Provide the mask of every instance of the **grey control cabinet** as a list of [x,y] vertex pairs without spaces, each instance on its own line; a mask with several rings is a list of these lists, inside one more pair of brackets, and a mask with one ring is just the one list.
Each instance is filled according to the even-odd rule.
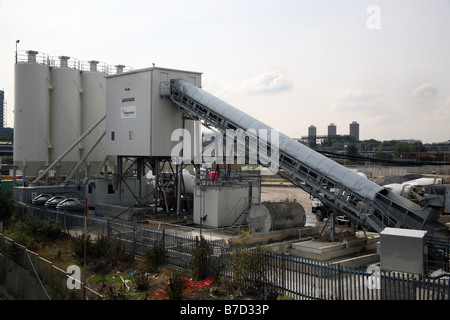
[[424,274],[425,270],[426,247],[424,243],[424,238],[427,232],[423,230],[417,230],[394,228],[385,228],[380,234],[380,246],[379,250],[380,258],[380,268],[383,270],[404,272],[416,274]]

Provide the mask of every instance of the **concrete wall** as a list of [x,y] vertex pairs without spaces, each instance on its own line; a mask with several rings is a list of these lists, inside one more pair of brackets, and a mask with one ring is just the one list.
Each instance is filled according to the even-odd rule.
[[9,300],[48,300],[48,298],[40,284],[36,276],[30,273],[2,255],[0,255],[0,296]]

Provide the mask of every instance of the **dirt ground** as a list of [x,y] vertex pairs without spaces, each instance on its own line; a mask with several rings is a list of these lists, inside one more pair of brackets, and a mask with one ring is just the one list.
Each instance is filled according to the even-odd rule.
[[310,195],[301,189],[294,187],[262,187],[261,194],[261,201],[282,201],[287,200],[292,201],[296,200],[298,202],[302,204],[306,211],[310,211],[311,209],[310,199]]

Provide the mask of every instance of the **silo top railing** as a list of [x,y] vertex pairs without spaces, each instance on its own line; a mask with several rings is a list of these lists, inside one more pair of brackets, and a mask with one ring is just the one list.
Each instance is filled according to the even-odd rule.
[[46,65],[50,65],[50,59],[48,54],[40,52],[29,50],[25,51],[18,51],[17,54],[17,63],[34,63]]
[[134,68],[123,65],[110,65],[106,63],[93,60],[83,61],[73,57],[67,56],[50,56],[46,53],[30,50],[25,50],[21,51],[17,51],[16,54],[17,59],[16,64],[24,64],[28,63],[46,65],[55,68],[64,68],[75,69],[84,72],[96,72],[105,73],[111,75],[119,73],[132,71]]

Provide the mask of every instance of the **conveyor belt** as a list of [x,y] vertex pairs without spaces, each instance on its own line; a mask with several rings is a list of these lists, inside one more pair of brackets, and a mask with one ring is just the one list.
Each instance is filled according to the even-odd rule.
[[[364,226],[379,232],[386,227],[395,227],[413,229],[424,229],[427,221],[428,211],[423,210],[416,204],[406,199],[396,195],[364,177],[279,132],[279,163],[279,175],[318,199],[331,203],[340,214],[344,214]],[[225,134],[227,130],[238,130],[263,132],[259,129],[266,129],[267,137],[257,137],[263,139],[270,145],[272,128],[221,100],[183,79],[171,80],[171,89],[170,98],[179,109],[192,118],[202,120],[206,124],[214,127]],[[267,166],[266,159],[262,164]]]

